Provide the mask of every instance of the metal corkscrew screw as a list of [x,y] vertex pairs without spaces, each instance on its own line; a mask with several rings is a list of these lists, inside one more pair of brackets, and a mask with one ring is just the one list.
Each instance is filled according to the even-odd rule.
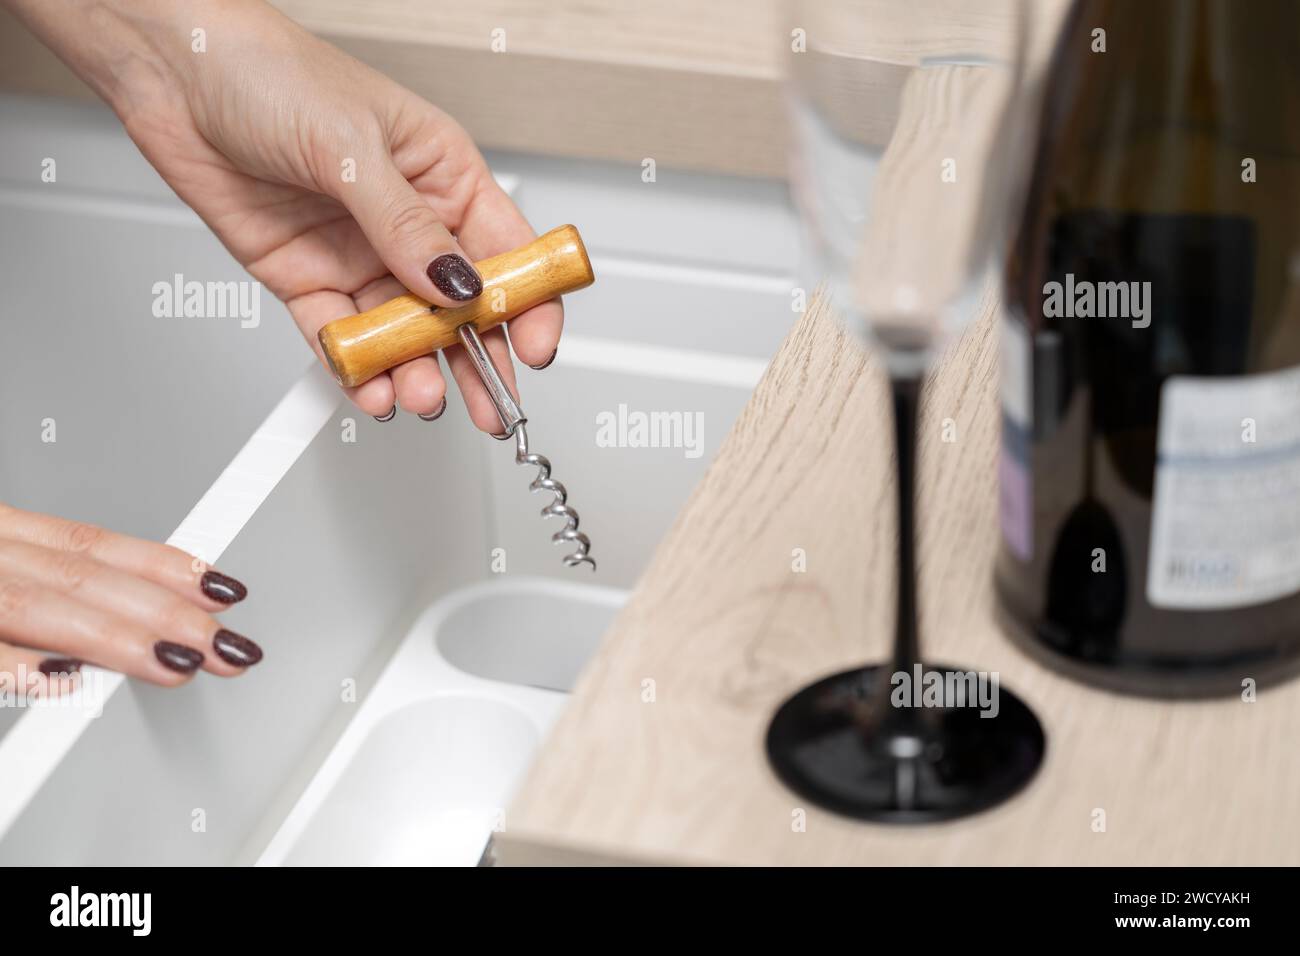
[[526,428],[527,419],[501,378],[496,366],[472,323],[467,323],[457,328],[457,335],[487,391],[503,427],[503,432],[493,437],[504,440],[514,437],[516,441],[516,464],[536,466],[539,472],[529,485],[530,492],[547,491],[555,496],[552,502],[541,510],[542,518],[559,517],[565,519],[565,526],[551,536],[554,543],[570,543],[577,549],[563,557],[563,562],[571,568],[587,563],[595,571],[597,562],[589,555],[591,543],[587,535],[579,530],[579,514],[567,502],[568,493],[564,485],[551,477],[551,462],[544,456],[530,451]]

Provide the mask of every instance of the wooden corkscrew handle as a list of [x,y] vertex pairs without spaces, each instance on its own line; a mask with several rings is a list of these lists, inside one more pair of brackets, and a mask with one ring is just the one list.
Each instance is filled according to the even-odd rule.
[[319,331],[318,338],[332,373],[341,385],[352,388],[397,365],[458,343],[457,328],[471,321],[480,333],[508,320],[541,303],[592,284],[595,278],[582,240],[575,226],[565,225],[552,230],[524,246],[475,263],[483,281],[483,293],[465,306],[449,309],[437,308],[415,294],[405,294],[364,312],[330,322]]

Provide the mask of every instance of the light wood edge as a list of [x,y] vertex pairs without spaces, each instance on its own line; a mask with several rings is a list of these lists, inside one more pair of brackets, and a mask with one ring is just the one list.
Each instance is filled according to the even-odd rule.
[[[781,177],[786,168],[785,123],[777,75],[747,75],[651,64],[624,64],[522,53],[498,55],[486,50],[423,42],[410,42],[325,30],[320,36],[439,106],[464,125],[480,148],[634,163],[653,158],[658,166],[754,177]],[[0,91],[94,99],[93,92],[9,14],[0,10]]]

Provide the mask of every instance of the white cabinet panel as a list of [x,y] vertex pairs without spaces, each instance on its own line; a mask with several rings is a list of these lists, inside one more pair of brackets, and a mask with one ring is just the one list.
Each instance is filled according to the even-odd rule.
[[645,343],[770,360],[798,315],[791,309],[791,277],[778,273],[767,275],[742,270],[671,267],[622,256],[592,256],[597,283],[566,301],[565,332],[632,343]]
[[[566,546],[552,543],[549,536],[565,524],[559,519],[539,516],[551,495],[527,491],[537,469],[515,465],[513,442],[487,449],[496,524],[490,547],[504,549],[509,572],[596,581],[609,586],[630,587],[644,569],[654,549],[706,469],[749,395],[745,388],[568,366],[558,363],[541,373],[521,372],[531,447],[551,460],[554,477],[567,487],[570,505],[580,513],[580,529],[590,536],[599,571],[593,578],[588,568],[566,568],[561,561]],[[481,558],[486,568],[491,555],[484,553]]]
[[782,181],[689,173],[658,166],[654,182],[644,182],[641,166],[591,161],[565,160],[494,153],[488,157],[494,168],[517,173],[522,181],[515,198],[525,214],[541,232],[567,221],[578,224],[592,252],[639,255],[663,262],[781,272],[791,271],[799,249],[796,221]]
[[153,283],[171,283],[176,273],[197,281],[247,281],[247,276],[207,231],[0,202],[0,282],[7,291],[0,304],[0,349],[9,367],[0,385],[0,497],[17,506],[102,523],[139,535],[166,537],[311,359],[303,340],[273,296],[261,291],[259,325],[245,328],[239,318],[155,317]]

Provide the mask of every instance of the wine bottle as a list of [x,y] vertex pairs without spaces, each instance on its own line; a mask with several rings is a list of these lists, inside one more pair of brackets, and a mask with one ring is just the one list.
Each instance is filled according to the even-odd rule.
[[1300,670],[1300,3],[1290,0],[1077,0],[1067,15],[1044,81],[1041,121],[1024,210],[1008,262],[1002,344],[1003,442],[1000,466],[1002,543],[995,576],[1002,609],[1022,642],[1071,674],[1115,689],[1163,695],[1239,693]]

